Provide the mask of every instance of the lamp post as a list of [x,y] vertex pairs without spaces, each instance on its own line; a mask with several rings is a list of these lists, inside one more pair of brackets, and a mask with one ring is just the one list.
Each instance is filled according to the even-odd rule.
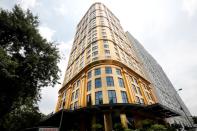
[[184,112],[185,116],[189,122],[191,126],[192,128],[193,126],[193,125],[189,118],[187,114],[183,108],[181,104],[176,95],[178,95],[178,92],[183,90],[182,89],[181,87],[180,89],[176,90],[175,98],[179,105],[182,111]]

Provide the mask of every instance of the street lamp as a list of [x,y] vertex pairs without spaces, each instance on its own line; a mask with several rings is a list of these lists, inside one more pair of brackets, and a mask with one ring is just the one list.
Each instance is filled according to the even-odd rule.
[[191,126],[192,128],[193,126],[193,125],[188,116],[181,104],[176,95],[178,95],[178,92],[183,90],[181,89],[183,88],[178,88],[180,89],[176,90],[176,92],[175,96],[176,100],[181,108],[181,109],[184,113],[189,122]]

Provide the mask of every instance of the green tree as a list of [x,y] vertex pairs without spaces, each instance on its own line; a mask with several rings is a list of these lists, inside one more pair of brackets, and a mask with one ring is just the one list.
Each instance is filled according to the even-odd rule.
[[124,128],[121,123],[115,123],[114,126],[114,130],[117,131],[123,131],[124,129]]
[[30,11],[23,11],[20,7],[16,6],[10,11],[1,9],[0,12],[0,85],[0,131],[5,122],[8,115],[13,117],[12,113],[19,110],[24,107],[26,102],[27,98],[29,103],[27,107],[32,110],[37,111],[32,107],[36,107],[37,102],[40,98],[40,91],[42,87],[53,86],[57,83],[59,78],[58,74],[59,70],[57,64],[60,58],[59,53],[53,42],[49,42],[40,36],[38,29],[39,22],[38,17],[33,15]]
[[152,125],[151,125],[150,129],[149,127],[147,131],[168,131],[166,127],[164,125],[158,124],[154,124]]
[[98,131],[102,131],[103,129],[102,130],[103,126],[101,124],[97,123],[96,123],[92,125],[92,129]]
[[11,131],[20,131],[26,128],[29,128],[37,125],[39,122],[44,116],[43,114],[39,112],[39,108],[28,101],[28,98],[25,104],[24,102],[23,105],[17,108],[16,108],[6,115],[6,117],[5,121],[2,126],[4,130]]

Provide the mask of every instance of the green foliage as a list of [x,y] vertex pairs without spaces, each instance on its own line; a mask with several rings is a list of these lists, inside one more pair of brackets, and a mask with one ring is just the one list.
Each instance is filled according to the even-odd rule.
[[24,105],[17,108],[16,108],[10,112],[10,113],[6,115],[6,117],[5,121],[2,126],[4,126],[2,127],[8,131],[20,131],[26,128],[29,128],[35,126],[44,116],[43,114],[39,113],[39,110],[37,106],[33,106],[32,103],[28,103],[28,100]]
[[0,81],[1,85],[0,90],[0,131],[4,124],[13,117],[15,118],[18,111],[23,111],[18,114],[23,115],[25,110],[20,110],[27,105],[25,105],[27,98],[29,102],[28,107],[33,107],[28,109],[34,110],[32,113],[39,111],[34,108],[40,98],[39,92],[42,87],[50,86],[54,86],[59,78],[58,74],[59,70],[57,64],[60,58],[59,53],[57,49],[54,45],[54,43],[49,42],[41,37],[37,28],[39,23],[38,18],[32,14],[29,10],[25,12],[19,7],[15,6],[12,11],[0,10]]
[[114,130],[117,131],[123,131],[124,129],[124,128],[121,123],[115,123],[114,126]]
[[152,125],[151,125],[150,129],[149,127],[147,131],[167,131],[167,129],[164,125],[158,124],[154,124]]
[[123,130],[125,131],[135,131],[135,130],[127,128],[125,129]]
[[144,119],[146,120],[138,121],[137,126],[138,128],[139,126],[140,130],[146,130],[151,127],[152,124],[153,126],[153,121],[149,119]]
[[175,123],[170,126],[174,127],[176,129],[181,129],[183,127],[179,124]]
[[103,126],[101,124],[97,123],[92,125],[92,129],[98,130],[98,131],[102,130]]

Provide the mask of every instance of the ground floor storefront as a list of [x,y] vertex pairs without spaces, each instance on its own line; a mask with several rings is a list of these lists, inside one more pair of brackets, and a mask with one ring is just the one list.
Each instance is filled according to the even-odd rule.
[[164,124],[165,123],[164,119],[169,117],[178,116],[179,114],[174,111],[170,110],[170,109],[159,104],[150,105],[148,106],[136,104],[108,104],[104,105],[99,105],[82,108],[77,109],[73,110],[62,110],[50,116],[41,122],[39,126],[42,127],[57,127],[61,131],[77,130],[78,131],[91,131],[96,129],[108,131],[111,131],[119,125],[122,125],[122,127],[132,129],[138,128],[139,124],[139,121],[146,119],[149,119],[154,121],[158,123]]

